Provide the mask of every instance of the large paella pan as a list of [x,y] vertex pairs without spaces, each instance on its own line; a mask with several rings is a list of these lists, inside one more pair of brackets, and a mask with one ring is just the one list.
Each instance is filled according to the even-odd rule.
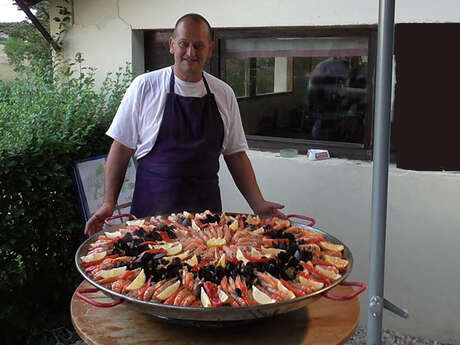
[[[92,236],[81,245],[75,256],[76,267],[88,282],[115,300],[111,303],[101,303],[92,300],[84,294],[95,290],[76,291],[78,297],[98,307],[111,307],[123,302],[142,311],[163,319],[205,323],[242,321],[269,317],[301,308],[323,296],[339,300],[354,298],[365,289],[364,284],[344,281],[352,270],[353,258],[349,248],[336,238],[323,231],[313,228],[314,220],[303,216],[292,215],[286,220],[231,213],[215,214],[208,211],[199,214],[181,213],[129,221],[109,228]],[[358,290],[350,296],[334,296],[328,291],[339,284],[359,286]],[[308,220],[310,225],[291,220],[296,217]]]

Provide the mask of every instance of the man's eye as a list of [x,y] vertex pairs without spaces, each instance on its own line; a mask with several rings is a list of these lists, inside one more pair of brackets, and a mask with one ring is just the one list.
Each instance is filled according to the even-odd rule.
[[194,44],[194,48],[197,50],[200,50],[204,48],[204,45],[200,43],[201,44]]
[[180,41],[178,44],[180,48],[186,48],[188,45],[188,43],[183,41]]

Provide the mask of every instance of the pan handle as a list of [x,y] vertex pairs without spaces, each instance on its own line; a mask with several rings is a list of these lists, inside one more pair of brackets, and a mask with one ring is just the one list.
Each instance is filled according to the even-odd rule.
[[338,301],[342,301],[351,299],[355,297],[365,291],[367,287],[364,283],[358,282],[352,282],[344,281],[339,285],[348,286],[355,286],[360,288],[351,294],[347,296],[340,296],[332,295],[328,293],[323,294],[323,296],[329,299]]
[[304,216],[303,215],[291,214],[292,215],[287,215],[287,217],[288,219],[293,218],[297,218],[309,221],[311,223],[307,225],[313,227],[316,223],[315,219],[314,219],[310,217]]
[[104,220],[104,224],[109,226],[113,225],[108,221],[112,220],[125,217],[129,217],[133,219],[137,219],[137,217],[131,214],[118,214],[120,215],[116,215],[108,217]]
[[86,293],[91,293],[101,291],[97,288],[86,288],[82,289],[78,289],[75,293],[76,296],[80,299],[86,302],[91,305],[98,307],[104,308],[108,308],[113,307],[120,304],[124,302],[124,299],[121,298],[112,302],[108,303],[104,303],[96,301],[84,295]]

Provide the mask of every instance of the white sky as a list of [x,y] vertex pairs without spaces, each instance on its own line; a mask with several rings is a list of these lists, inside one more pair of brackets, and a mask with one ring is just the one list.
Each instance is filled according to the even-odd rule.
[[18,11],[16,6],[12,4],[13,0],[0,0],[0,23],[3,22],[19,22],[27,18],[23,11]]

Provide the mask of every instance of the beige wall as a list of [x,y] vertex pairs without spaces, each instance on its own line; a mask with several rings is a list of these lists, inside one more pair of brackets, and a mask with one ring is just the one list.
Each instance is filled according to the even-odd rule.
[[[389,184],[386,279],[385,284],[385,296],[394,302],[409,309],[412,318],[402,321],[385,311],[383,325],[407,333],[436,339],[450,343],[460,343],[460,303],[456,295],[460,281],[460,267],[457,253],[460,241],[460,213],[458,209],[460,190],[460,175],[453,173],[422,173],[391,168]],[[115,70],[127,62],[142,66],[143,58],[142,34],[133,30],[171,28],[178,17],[188,12],[197,12],[206,16],[214,27],[290,26],[376,24],[378,19],[378,1],[358,0],[291,0],[267,0],[260,2],[241,0],[226,1],[222,0],[73,0],[74,24],[66,34],[64,45],[65,56],[73,57],[76,52],[82,52],[88,66],[98,68],[96,77],[99,84],[107,72]],[[319,162],[311,162],[302,157],[284,160],[275,154],[250,151],[250,155],[261,187],[267,199],[285,203],[287,212],[308,214],[318,219],[318,227],[335,235],[350,246],[355,258],[355,264],[351,279],[367,281],[368,274],[372,163],[333,159]],[[456,0],[401,0],[396,3],[396,22],[460,22],[460,2]],[[221,180],[224,208],[233,211],[250,211],[236,189],[222,161]],[[362,323],[366,322],[367,296],[362,296]],[[51,0],[52,18],[56,3],[61,0]]]
[[[378,20],[378,1],[358,0],[312,0],[308,1],[300,0],[283,1],[279,0],[265,0],[259,6],[256,1],[238,0],[229,1],[221,0],[154,0],[72,0],[70,6],[74,16],[74,23],[66,35],[64,48],[66,57],[71,58],[78,52],[83,53],[88,65],[97,68],[96,79],[99,85],[107,72],[115,70],[127,62],[135,62],[137,66],[142,65],[143,51],[140,46],[133,50],[136,45],[131,34],[132,30],[171,28],[179,17],[188,12],[197,12],[205,16],[214,27],[304,26],[317,25],[345,25],[376,24]],[[437,2],[429,0],[404,0],[396,2],[396,22],[460,22],[460,2],[456,0],[441,0]],[[56,4],[62,4],[62,0],[50,0],[52,19],[56,14]],[[55,32],[56,27],[52,25],[51,31]]]

